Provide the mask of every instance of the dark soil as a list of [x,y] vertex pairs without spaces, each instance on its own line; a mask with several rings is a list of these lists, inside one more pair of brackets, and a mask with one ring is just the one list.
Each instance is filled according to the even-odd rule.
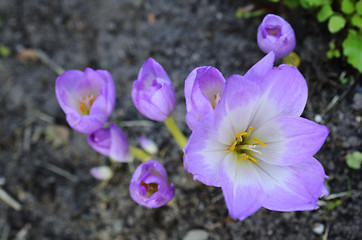
[[[361,171],[350,169],[345,163],[345,155],[361,149],[362,89],[358,82],[360,76],[342,60],[328,60],[325,56],[331,36],[325,24],[318,24],[314,13],[299,10],[291,10],[279,5],[261,4],[266,10],[280,15],[287,19],[295,29],[297,40],[296,51],[302,59],[300,70],[309,82],[310,96],[303,117],[319,120],[330,128],[329,137],[317,157],[323,165],[329,177],[328,182],[332,194],[351,191],[347,196],[328,201],[324,200],[329,206],[314,211],[283,213],[262,209],[242,222],[233,220],[229,217],[220,189],[194,182],[182,166],[182,153],[163,125],[145,119],[132,104],[130,90],[142,64],[150,56],[156,59],[170,75],[178,96],[174,117],[185,134],[191,134],[185,123],[185,102],[183,96],[183,82],[193,68],[204,65],[216,66],[226,77],[232,74],[243,74],[263,56],[256,43],[256,30],[263,16],[246,19],[235,19],[236,9],[253,1],[222,1],[188,0],[183,1],[101,0],[82,1],[78,0],[0,0],[0,44],[11,48],[11,55],[0,59],[0,187],[21,204],[21,210],[17,211],[0,199],[0,239],[105,239],[183,239],[191,230],[199,229],[211,239],[328,239],[362,239]],[[54,61],[66,69],[82,69],[89,67],[111,71],[117,86],[117,101],[116,110],[110,118],[114,121],[124,121],[124,129],[132,144],[137,144],[137,137],[144,134],[158,143],[161,151],[155,158],[165,165],[171,181],[176,185],[174,204],[156,209],[148,209],[134,203],[128,194],[128,186],[132,173],[140,162],[112,165],[116,175],[107,183],[101,183],[88,174],[91,167],[105,164],[109,165],[107,158],[95,152],[87,145],[86,136],[69,129],[54,93],[54,83],[57,75],[52,68],[38,60],[31,61],[27,48],[38,49],[44,52]],[[344,73],[355,78],[353,84],[341,84],[339,78]],[[326,108],[335,97],[341,97],[331,109]],[[317,233],[313,229],[319,224],[324,225],[324,231]],[[337,43],[344,39],[342,34],[334,36]]]

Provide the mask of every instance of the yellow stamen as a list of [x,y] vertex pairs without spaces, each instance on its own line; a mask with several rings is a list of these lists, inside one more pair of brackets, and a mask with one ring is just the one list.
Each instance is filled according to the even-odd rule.
[[251,125],[248,130],[251,132],[252,130],[253,132],[253,127]]
[[234,151],[235,147],[237,143],[237,141],[234,141],[234,142],[228,150],[231,152]]
[[87,113],[86,110],[86,106],[84,102],[79,101],[80,106],[79,107],[80,111],[85,114]]
[[246,154],[242,154],[241,158],[242,160],[246,160],[250,157]]
[[254,157],[249,157],[248,159],[255,163],[257,162],[256,158]]
[[264,148],[266,146],[265,143],[256,138],[254,138],[254,142],[255,142],[263,146]]
[[245,135],[247,135],[247,133],[246,132],[242,132],[235,135],[235,137],[236,139]]

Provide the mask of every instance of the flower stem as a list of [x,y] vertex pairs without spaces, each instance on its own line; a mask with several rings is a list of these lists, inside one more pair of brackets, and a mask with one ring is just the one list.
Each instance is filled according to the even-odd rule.
[[164,122],[166,126],[175,139],[177,143],[180,147],[183,150],[187,142],[187,140],[186,138],[180,130],[176,124],[172,115]]
[[146,153],[146,152],[139,148],[134,146],[130,146],[130,149],[133,156],[139,160],[143,162],[147,161],[151,159],[150,155]]

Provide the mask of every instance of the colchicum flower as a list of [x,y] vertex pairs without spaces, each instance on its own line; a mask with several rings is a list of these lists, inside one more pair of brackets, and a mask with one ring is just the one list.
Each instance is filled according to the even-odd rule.
[[161,65],[152,58],[149,58],[140,69],[137,80],[134,81],[132,89],[132,99],[138,111],[148,118],[157,121],[166,121],[169,116],[172,112],[175,106],[176,100],[176,95],[170,79],[168,75],[165,71]]
[[294,50],[296,41],[294,31],[290,24],[283,19],[279,16],[272,14],[267,14],[264,18],[261,24],[259,25],[257,33],[257,40],[259,47],[264,53],[268,53],[274,51],[276,59],[282,58],[290,54]]
[[131,180],[129,189],[132,199],[139,204],[145,206],[149,208],[157,208],[162,206],[166,204],[173,198],[174,194],[174,185],[168,182],[167,174],[165,168],[158,162],[154,160],[150,160],[145,162],[144,162],[138,166],[133,175]]
[[272,210],[281,211],[296,211],[316,209],[318,197],[329,194],[323,182],[326,177],[323,167],[313,156],[322,146],[328,134],[328,128],[315,123],[300,116],[305,106],[308,92],[306,81],[297,68],[287,65],[282,65],[273,69],[274,54],[271,52],[246,73],[245,76],[233,75],[227,80],[221,99],[214,112],[204,117],[195,128],[185,148],[184,161],[184,166],[187,171],[194,175],[194,179],[210,186],[221,187],[229,213],[234,218],[242,220],[255,212],[262,207]]
[[88,137],[88,144],[96,151],[106,156],[108,156],[113,160],[119,162],[128,162],[133,160],[126,135],[123,132],[117,125],[111,122],[109,128],[103,128],[99,129],[92,133]]
[[199,67],[193,70],[189,75],[185,81],[185,89],[184,89],[186,104],[187,113],[186,118],[186,122],[190,129],[193,129],[198,122],[205,116],[210,113],[213,112],[220,100],[221,94],[224,88],[225,80],[223,76],[219,70],[213,67],[207,66]]
[[115,104],[116,94],[115,86],[111,75],[108,71],[102,70],[97,70],[95,71],[90,68],[86,68],[84,72],[77,70],[70,70],[66,71],[56,79],[55,91],[60,106],[65,113],[68,124],[74,129],[80,132],[88,134],[98,129],[103,127],[108,117],[112,112]]

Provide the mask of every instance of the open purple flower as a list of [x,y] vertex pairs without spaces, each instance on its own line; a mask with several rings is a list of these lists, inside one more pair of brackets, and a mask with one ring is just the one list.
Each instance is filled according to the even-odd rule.
[[278,211],[295,211],[316,209],[318,197],[329,194],[323,182],[326,177],[323,167],[313,156],[323,144],[328,134],[328,128],[300,117],[305,106],[308,94],[306,81],[297,68],[287,65],[282,65],[273,69],[274,54],[270,53],[260,61],[243,77],[239,75],[233,75],[227,80],[220,102],[213,113],[205,116],[195,128],[185,148],[184,165],[187,171],[194,175],[194,179],[210,186],[221,187],[223,192],[228,210],[232,217],[242,220],[255,212],[261,207]]
[[158,162],[154,160],[150,160],[145,162],[144,162],[138,166],[133,175],[131,180],[129,189],[132,199],[139,204],[145,206],[149,208],[157,208],[162,206],[166,204],[173,198],[174,194],[174,185],[168,182],[167,174],[165,168]]
[[161,65],[152,58],[149,58],[143,65],[140,70],[137,80],[134,81],[132,91],[132,99],[138,111],[142,113],[146,117],[155,121],[166,121],[169,116],[172,112],[175,106],[176,100],[176,95],[170,79],[168,75],[165,71]]
[[213,112],[220,100],[221,94],[224,88],[225,80],[223,76],[219,70],[213,67],[207,66],[199,67],[193,70],[189,75],[185,81],[185,90],[184,88],[185,96],[187,113],[186,118],[186,122],[190,129],[193,129],[198,122],[205,116],[210,113]]
[[118,162],[128,162],[133,159],[130,150],[127,138],[121,129],[115,124],[111,122],[109,128],[103,128],[99,129],[92,133],[88,137],[88,144],[96,151],[106,156],[108,156],[112,159]]
[[259,25],[257,33],[257,41],[260,48],[264,53],[269,53],[270,51],[274,51],[276,59],[284,57],[291,53],[294,49],[296,40],[295,41],[295,36],[293,28],[291,27],[289,23],[279,16],[272,14],[267,14],[264,18],[261,24]]
[[73,129],[83,133],[90,133],[102,127],[107,120],[108,116],[112,113],[115,104],[116,94],[115,86],[111,75],[108,71],[102,70],[94,70],[90,68],[86,68],[84,72],[77,70],[70,70],[66,71],[56,79],[55,91],[60,106],[66,115],[66,120]]

